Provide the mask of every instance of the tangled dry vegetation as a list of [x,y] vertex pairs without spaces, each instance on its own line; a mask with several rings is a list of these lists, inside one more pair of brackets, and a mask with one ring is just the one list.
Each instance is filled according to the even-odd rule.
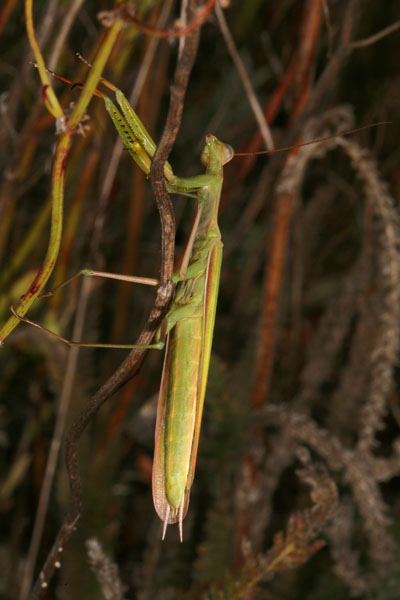
[[[212,1],[189,2],[189,6],[210,8],[204,19],[192,17],[193,28],[180,39],[202,33],[185,99],[180,132],[169,162],[184,176],[200,172],[199,157],[205,134],[210,131],[240,152],[255,152],[265,145],[251,107],[257,98],[276,146],[289,146],[384,120],[392,123],[265,157],[237,157],[226,168],[220,216],[224,253],[215,336],[197,469],[182,545],[173,526],[161,543],[161,527],[152,507],[150,486],[156,399],[163,357],[151,352],[132,378],[119,350],[71,350],[36,328],[20,323],[1,348],[0,411],[0,548],[0,598],[211,599],[343,600],[352,596],[375,600],[397,600],[400,588],[400,456],[398,375],[400,306],[400,257],[398,117],[400,10],[397,0],[365,2],[358,0],[312,0],[271,3],[234,0],[223,10],[254,92],[245,91],[224,41]],[[31,285],[46,252],[49,228],[51,168],[56,137],[54,119],[46,110],[21,15],[21,3],[8,0],[0,7],[0,155],[2,178],[0,193],[0,328],[9,317],[9,309]],[[51,284],[52,288],[82,267],[158,277],[160,270],[160,223],[149,183],[122,150],[100,99],[93,98],[73,142],[66,169],[63,241]],[[127,93],[155,140],[161,139],[180,42],[171,38],[180,2],[136,2],[135,21],[121,29],[107,63],[106,76]],[[94,342],[133,343],[147,320],[155,295],[149,290],[117,282],[95,283],[80,280],[33,305],[28,317],[71,338]],[[102,50],[112,19],[98,21],[98,11],[113,11],[112,2],[35,2],[33,15],[38,41],[48,67],[75,82],[85,81],[88,68],[74,57],[78,51],[91,60]],[[182,253],[192,222],[190,200],[174,197],[177,259]],[[80,98],[81,89],[52,81],[67,120]],[[71,483],[62,458],[66,440]],[[153,35],[162,28],[167,39]],[[142,21],[154,29],[137,28]]]

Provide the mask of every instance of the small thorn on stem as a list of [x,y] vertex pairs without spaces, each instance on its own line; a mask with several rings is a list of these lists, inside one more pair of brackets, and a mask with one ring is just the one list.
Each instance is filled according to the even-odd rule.
[[78,52],[76,52],[76,55],[78,59],[79,59],[90,68],[92,68],[92,64],[87,60]]

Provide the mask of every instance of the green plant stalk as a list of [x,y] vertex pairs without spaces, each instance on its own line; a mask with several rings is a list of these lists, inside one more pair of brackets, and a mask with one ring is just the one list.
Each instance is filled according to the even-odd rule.
[[[19,316],[24,317],[31,306],[46,284],[53,270],[58,254],[61,241],[63,220],[64,181],[66,162],[71,144],[73,132],[70,130],[60,135],[58,140],[55,152],[52,177],[52,189],[51,193],[52,201],[52,207],[51,226],[49,243],[46,255],[42,266],[28,290],[22,297],[14,309]],[[4,341],[20,322],[17,316],[12,315],[0,330],[0,344],[4,344]]]
[[[61,242],[63,222],[64,180],[67,159],[71,145],[72,136],[81,119],[94,92],[119,32],[123,26],[123,22],[119,20],[110,28],[93,65],[92,69],[83,89],[82,95],[76,105],[70,118],[67,123],[62,129],[55,151],[53,167],[51,196],[52,202],[50,240],[43,264],[29,289],[22,297],[14,310],[18,316],[13,314],[0,330],[0,346],[20,322],[18,317],[24,317],[35,300],[42,291],[53,271],[58,255]],[[32,45],[42,82],[46,87],[45,97],[51,105],[48,110],[63,122],[64,118],[63,113],[59,114],[58,106],[58,100],[54,101],[52,88],[47,86],[48,77],[36,38],[33,25],[32,12],[32,0],[27,0],[25,4],[28,36]]]
[[121,20],[117,20],[109,30],[89,73],[89,75],[85,83],[81,94],[67,123],[67,127],[74,130],[79,124],[92,97],[98,84],[106,63],[113,48],[115,42],[121,30],[124,26],[124,22]]
[[45,65],[36,37],[33,19],[33,0],[25,0],[25,14],[27,35],[34,55],[42,84],[45,89],[45,104],[50,113],[57,119],[62,118],[64,114],[62,109],[51,85]]

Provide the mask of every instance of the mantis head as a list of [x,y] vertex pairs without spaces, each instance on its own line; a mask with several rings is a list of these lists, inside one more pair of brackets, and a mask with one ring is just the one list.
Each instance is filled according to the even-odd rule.
[[208,134],[206,136],[205,145],[201,157],[201,161],[206,168],[208,172],[214,172],[218,173],[222,167],[224,165],[234,158],[234,149],[228,144],[221,143],[215,136]]

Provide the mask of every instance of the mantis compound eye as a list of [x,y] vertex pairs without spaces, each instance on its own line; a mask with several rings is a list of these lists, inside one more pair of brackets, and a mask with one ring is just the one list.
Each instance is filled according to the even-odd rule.
[[221,159],[222,165],[224,165],[232,160],[235,154],[234,150],[232,146],[228,144],[223,144],[222,153],[223,153]]

